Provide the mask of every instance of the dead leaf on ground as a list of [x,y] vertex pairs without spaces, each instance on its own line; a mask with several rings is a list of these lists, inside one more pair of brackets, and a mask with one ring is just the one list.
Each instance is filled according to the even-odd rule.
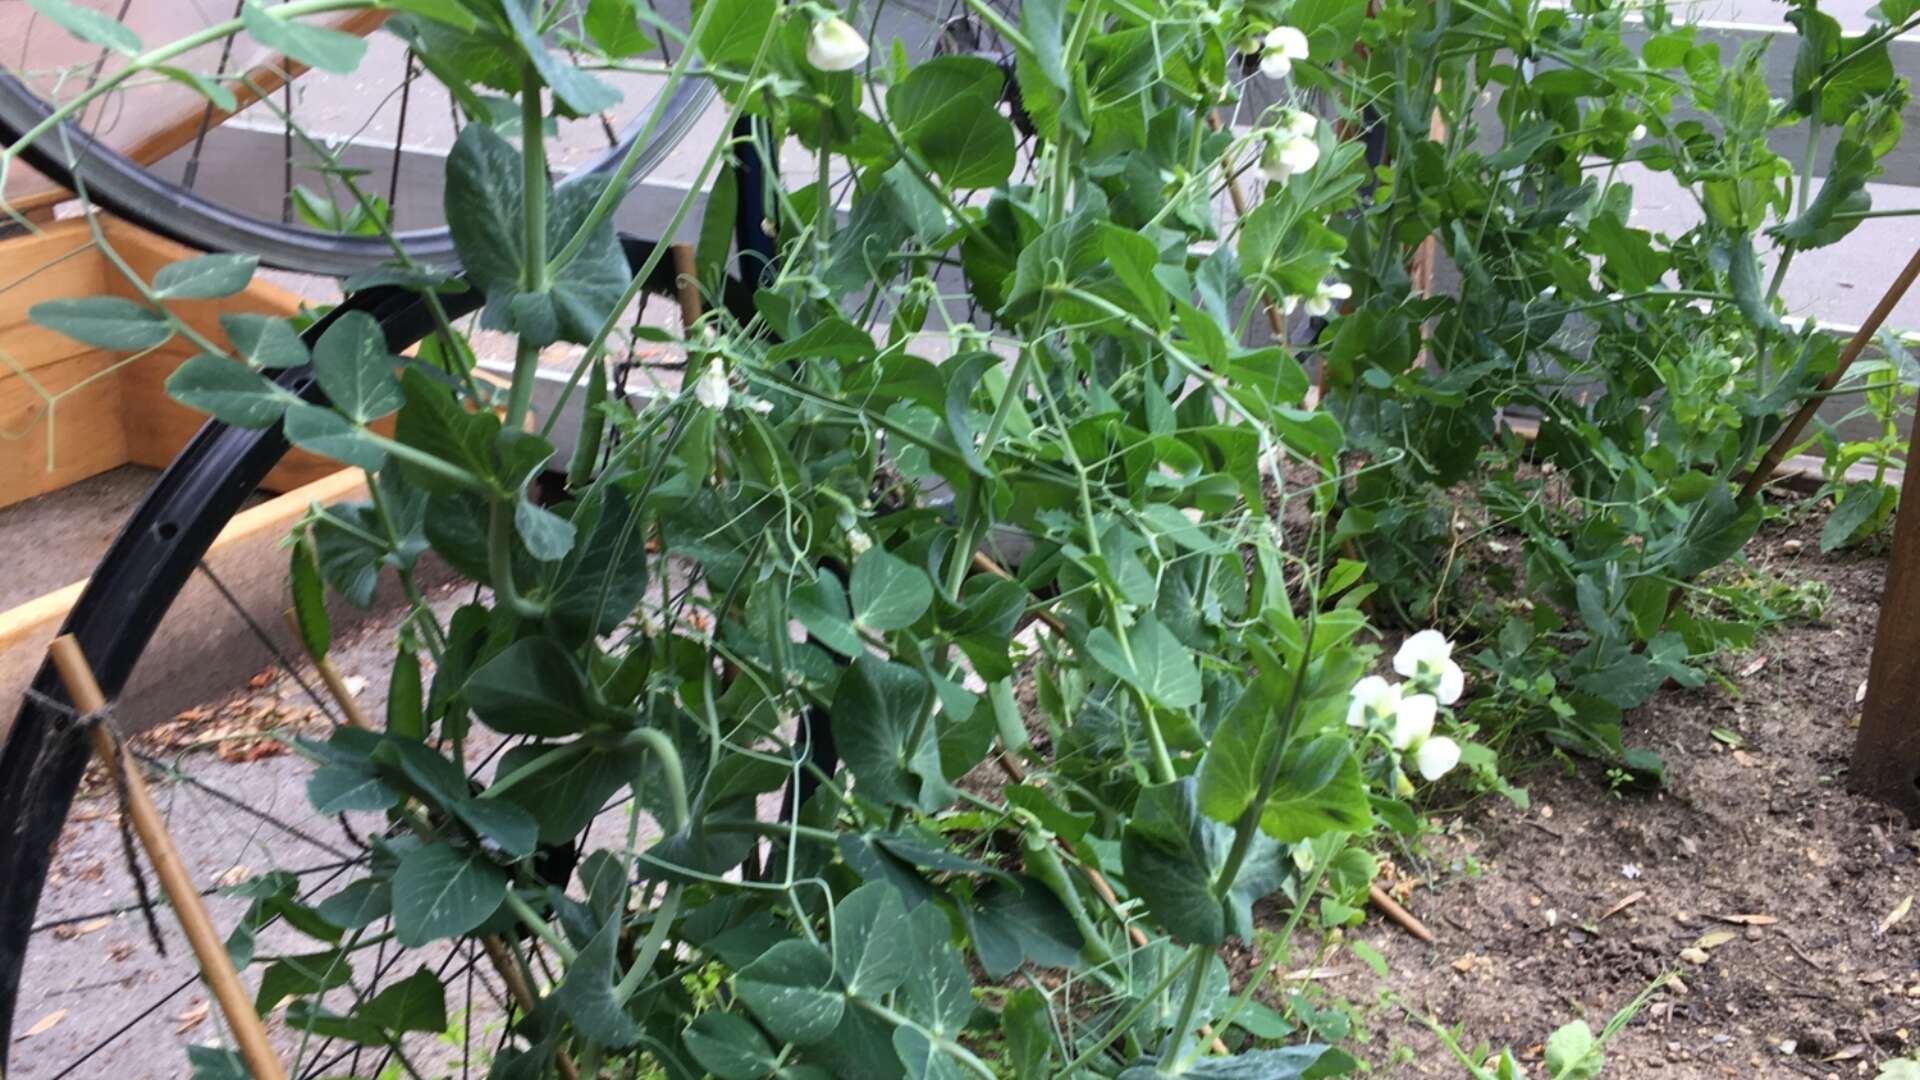
[[47,1014],[15,1038],[16,1042],[43,1034],[57,1025],[64,1019],[68,1012],[64,1007]]
[[1646,898],[1647,894],[1646,890],[1637,890],[1624,897],[1606,910],[1600,917],[1601,922],[1619,913],[1634,904]]
[[1704,934],[1696,940],[1695,947],[1702,949],[1712,949],[1730,942],[1736,939],[1737,934],[1727,931],[1715,931]]
[[251,868],[244,864],[235,864],[227,870],[216,876],[214,880],[217,885],[224,888],[230,888],[247,880],[254,875]]
[[1737,925],[1758,926],[1775,925],[1780,920],[1769,915],[1736,913],[1737,914],[1716,914],[1708,916],[1716,920]]
[[1883,935],[1893,926],[1904,920],[1910,912],[1914,900],[1913,894],[1909,894],[1899,902],[1879,925],[1878,932]]
[[1765,655],[1761,655],[1740,670],[1739,676],[1743,678],[1752,676],[1766,667],[1770,658]]
[[209,1005],[205,1001],[174,1017],[177,1024],[175,1031],[175,1035],[184,1034],[203,1022],[209,1014]]
[[1452,965],[1456,971],[1463,973],[1470,973],[1475,963],[1476,957],[1472,954],[1468,954],[1463,956],[1456,960]]

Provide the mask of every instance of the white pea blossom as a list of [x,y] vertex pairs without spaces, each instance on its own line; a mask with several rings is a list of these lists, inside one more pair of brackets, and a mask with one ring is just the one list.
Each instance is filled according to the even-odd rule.
[[1451,659],[1452,645],[1440,631],[1429,629],[1418,632],[1407,639],[1396,653],[1393,662],[1395,672],[1432,691],[1440,704],[1451,705],[1459,699],[1464,688],[1464,674],[1458,663]]
[[1289,75],[1294,62],[1306,59],[1309,53],[1307,37],[1301,30],[1290,26],[1278,26],[1265,35],[1260,63],[1261,72],[1269,78],[1284,79]]
[[696,380],[693,387],[694,398],[702,405],[716,411],[725,409],[730,401],[731,393],[726,369],[718,357],[711,359]]
[[814,21],[807,40],[806,55],[809,64],[822,72],[842,72],[852,70],[864,62],[869,54],[869,46],[853,26],[837,15]]
[[1323,317],[1333,311],[1337,303],[1351,298],[1352,294],[1351,286],[1343,282],[1322,283],[1312,297],[1306,298],[1304,302],[1308,314],[1317,317]]
[[846,530],[846,539],[850,552],[856,557],[871,549],[873,545],[871,537],[863,530],[856,527]]
[[1648,136],[1648,130],[1645,124],[1640,124],[1635,127],[1631,133],[1630,137],[1631,141],[1637,142],[1644,139]]
[[1262,174],[1268,181],[1284,183],[1294,174],[1311,170],[1320,159],[1320,149],[1314,137],[1319,123],[1312,114],[1294,110],[1282,124],[1267,133],[1266,144],[1260,163]]
[[1437,714],[1438,704],[1432,696],[1427,694],[1411,694],[1402,696],[1399,702],[1390,739],[1392,747],[1397,750],[1405,750],[1419,747],[1431,734]]
[[1380,676],[1372,675],[1359,680],[1352,688],[1347,723],[1351,727],[1365,727],[1371,719],[1385,719],[1395,714],[1400,702],[1400,688]]
[[1460,760],[1461,752],[1457,743],[1451,739],[1443,736],[1425,739],[1414,751],[1415,764],[1422,777],[1429,781],[1436,781],[1454,768]]
[[1300,297],[1292,295],[1283,295],[1278,302],[1282,315],[1289,316],[1297,309],[1301,301]]

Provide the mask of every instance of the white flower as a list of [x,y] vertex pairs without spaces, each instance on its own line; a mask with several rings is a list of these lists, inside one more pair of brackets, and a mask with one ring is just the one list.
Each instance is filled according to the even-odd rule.
[[842,72],[854,69],[866,60],[870,51],[867,43],[851,25],[837,15],[813,23],[806,45],[806,59],[815,68],[824,72]]
[[1364,727],[1373,718],[1384,718],[1393,715],[1399,703],[1400,694],[1398,685],[1389,684],[1385,678],[1373,674],[1360,680],[1352,687],[1347,723],[1353,727]]
[[1423,694],[1403,695],[1399,702],[1390,739],[1391,745],[1395,750],[1404,750],[1418,746],[1431,734],[1437,714],[1438,704],[1431,695]]
[[1343,282],[1322,283],[1313,296],[1305,299],[1305,308],[1309,315],[1322,317],[1332,312],[1338,302],[1350,299],[1352,295],[1351,286]]
[[1283,79],[1288,76],[1295,61],[1304,60],[1309,55],[1307,36],[1299,29],[1288,26],[1279,26],[1268,32],[1263,41],[1263,50],[1260,66],[1262,73],[1272,79]]
[[1260,162],[1261,173],[1268,181],[1284,183],[1294,174],[1311,170],[1320,159],[1320,149],[1314,137],[1318,122],[1311,114],[1294,110],[1284,123],[1267,133],[1266,146]]
[[857,557],[872,548],[873,542],[870,536],[858,527],[847,529],[846,538],[850,552]]
[[1393,662],[1395,672],[1431,689],[1441,704],[1450,705],[1457,701],[1464,689],[1464,672],[1451,657],[1452,644],[1437,630],[1428,629],[1418,632],[1407,639],[1396,653]]
[[1461,753],[1458,744],[1448,737],[1428,738],[1418,746],[1414,753],[1416,768],[1427,781],[1436,781],[1453,769],[1459,762]]
[[1631,133],[1630,137],[1631,141],[1637,142],[1646,138],[1648,134],[1648,128],[1643,124],[1636,126]]
[[726,369],[718,357],[712,359],[697,378],[693,388],[694,397],[701,405],[714,410],[722,410],[727,407],[731,394]]

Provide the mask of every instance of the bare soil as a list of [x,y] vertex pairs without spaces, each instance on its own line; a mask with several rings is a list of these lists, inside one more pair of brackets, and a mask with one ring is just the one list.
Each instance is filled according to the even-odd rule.
[[1430,846],[1429,877],[1406,901],[1438,937],[1430,947],[1376,917],[1357,933],[1387,958],[1391,979],[1381,980],[1351,956],[1325,988],[1361,1008],[1362,1055],[1386,1076],[1460,1075],[1460,1068],[1414,1012],[1462,1030],[1461,1045],[1511,1046],[1536,1076],[1548,1034],[1565,1021],[1584,1017],[1595,1031],[1665,971],[1682,981],[1659,993],[1607,1046],[1607,1077],[1871,1077],[1882,1060],[1920,1047],[1920,919],[1904,914],[1920,879],[1920,833],[1898,813],[1846,790],[1847,772],[1885,573],[1884,552],[1819,554],[1818,520],[1768,530],[1747,552],[1756,569],[1789,581],[1817,580],[1832,590],[1822,617],[1767,633],[1753,652],[1722,660],[1724,683],[1664,692],[1628,719],[1628,743],[1654,749],[1665,759],[1669,785],[1659,794],[1610,793],[1602,770],[1559,760],[1520,775],[1533,800],[1527,811],[1490,797],[1465,810]]

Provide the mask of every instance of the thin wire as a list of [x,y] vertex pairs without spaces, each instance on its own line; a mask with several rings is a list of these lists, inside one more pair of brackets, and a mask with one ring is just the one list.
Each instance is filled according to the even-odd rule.
[[[190,192],[195,186],[204,146],[210,130],[215,109],[210,99],[204,108],[194,143],[183,176],[183,186]],[[221,55],[215,73],[216,83],[226,75],[236,35],[228,35],[223,39]],[[246,0],[237,0],[231,18],[237,19],[242,16]]]
[[165,770],[169,777],[199,789],[216,799],[236,807],[244,812],[337,858],[350,858],[352,854],[318,839],[297,827],[263,810],[257,809],[226,792],[170,765],[162,759],[137,752],[134,754],[141,762]]
[[205,574],[220,594],[246,624],[254,635],[264,646],[323,714],[337,723],[341,720],[330,703],[321,696],[307,681],[302,678],[293,662],[263,629],[214,572],[202,558],[197,564],[200,571]]
[[405,65],[399,105],[399,115],[395,137],[388,196],[388,217],[390,224],[397,224],[396,208],[401,166],[404,154],[406,129],[409,107],[411,86],[416,74],[414,53],[409,49],[405,55]]

